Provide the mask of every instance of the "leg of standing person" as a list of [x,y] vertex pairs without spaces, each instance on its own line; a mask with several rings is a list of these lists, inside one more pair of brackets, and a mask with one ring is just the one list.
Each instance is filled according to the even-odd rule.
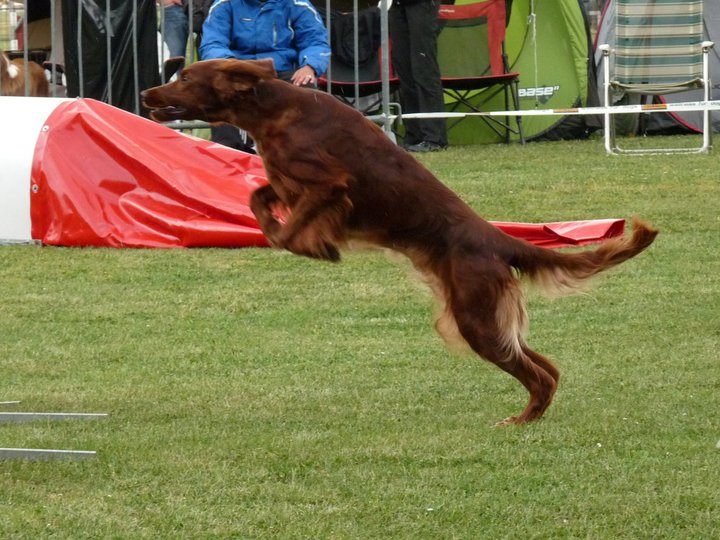
[[[405,7],[409,31],[412,55],[410,59],[412,64],[412,72],[419,104],[419,111],[424,112],[445,112],[445,107],[437,55],[438,13],[440,5],[439,0],[426,0]],[[429,150],[446,147],[448,143],[445,119],[421,120],[422,139]]]
[[188,16],[184,8],[179,5],[169,5],[164,8],[164,38],[169,50],[170,57],[185,57],[189,32],[189,21]]
[[[403,113],[408,114],[420,112],[420,103],[412,69],[412,44],[410,39],[411,33],[408,22],[405,6],[394,3],[388,12],[388,26],[391,43],[391,58],[394,71],[400,81],[400,99]],[[415,145],[423,141],[423,134],[419,120],[403,120],[405,131],[404,141],[406,146]]]
[[211,126],[211,141],[215,142],[234,149],[250,153],[255,153],[252,145],[252,141],[245,133],[235,126],[225,123]]

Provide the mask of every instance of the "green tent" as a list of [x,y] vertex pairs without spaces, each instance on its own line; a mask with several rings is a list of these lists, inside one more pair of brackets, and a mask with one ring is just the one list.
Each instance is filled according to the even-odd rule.
[[[587,17],[581,0],[506,0],[508,16],[505,45],[510,71],[520,73],[519,96],[521,110],[554,109],[598,105],[592,48]],[[594,118],[575,116],[524,116],[522,120],[525,140],[582,138],[600,125]],[[451,127],[449,134],[451,144],[492,143],[503,141],[503,137],[493,130],[480,118],[467,118]],[[495,88],[478,90],[473,99],[482,104],[481,109],[487,111],[505,111],[505,96]],[[457,0],[456,4],[471,4],[473,0]],[[439,51],[439,55],[447,57],[449,51]],[[462,55],[462,51],[452,51],[452,55]],[[469,110],[459,105],[456,110]],[[448,110],[455,105],[448,101]],[[513,135],[512,140],[518,140],[518,135]]]

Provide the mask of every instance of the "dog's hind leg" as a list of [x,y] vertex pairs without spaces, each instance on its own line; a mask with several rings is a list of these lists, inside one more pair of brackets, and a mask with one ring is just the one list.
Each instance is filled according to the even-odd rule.
[[531,349],[523,342],[522,347],[523,352],[537,365],[548,373],[554,379],[556,383],[559,381],[560,375],[559,371],[552,361],[539,353]]
[[[518,416],[510,416],[497,425],[520,424],[539,419],[551,403],[557,387],[558,371],[549,361],[524,345],[520,354],[514,354],[512,358],[506,362],[496,363],[499,367],[517,378],[526,388],[530,394],[530,399],[524,411]],[[537,361],[538,356],[548,363],[544,365]]]
[[[525,344],[523,336],[527,323],[523,299],[519,284],[508,268],[486,263],[477,265],[472,279],[451,279],[459,287],[450,286],[450,307],[462,336],[475,352],[519,380],[530,394],[529,402],[521,414],[504,419],[499,425],[520,424],[539,419],[551,403],[560,374],[550,360],[532,350]],[[461,278],[456,269],[454,278]]]

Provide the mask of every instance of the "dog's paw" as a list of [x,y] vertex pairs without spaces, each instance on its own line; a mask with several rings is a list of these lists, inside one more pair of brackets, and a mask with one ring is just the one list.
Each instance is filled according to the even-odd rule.
[[324,256],[323,258],[332,262],[338,262],[341,258],[339,250],[333,245],[327,243],[323,243],[323,252]]
[[339,262],[341,258],[340,252],[337,247],[332,244],[326,242],[322,242],[311,250],[302,252],[295,251],[295,253],[305,255],[309,257],[332,262]]
[[494,427],[504,427],[512,425],[519,425],[523,423],[519,418],[515,416],[511,416],[507,418],[494,424]]
[[274,247],[285,247],[282,245],[281,232],[282,228],[280,223],[268,215],[261,215],[261,218],[258,218],[258,224],[263,234],[271,245]]
[[317,238],[309,238],[305,235],[299,235],[288,241],[281,236],[275,246],[283,248],[295,254],[317,259],[337,262],[341,259],[340,252],[337,246],[330,242]]

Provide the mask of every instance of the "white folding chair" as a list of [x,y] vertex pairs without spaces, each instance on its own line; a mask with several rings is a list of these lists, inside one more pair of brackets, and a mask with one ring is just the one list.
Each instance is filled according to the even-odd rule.
[[[703,40],[703,0],[615,0],[615,47],[605,43],[599,47],[603,54],[604,84],[604,106],[610,108],[613,104],[613,97],[617,93],[651,96],[680,92],[702,88],[705,103],[711,99],[711,84],[709,70],[709,52],[713,46],[712,42]],[[707,152],[712,144],[711,111],[704,108],[703,117],[702,145],[688,148],[647,148],[625,149],[619,147],[615,139],[614,114],[607,111],[604,115],[604,135],[606,152],[613,154],[651,154],[696,153]]]

